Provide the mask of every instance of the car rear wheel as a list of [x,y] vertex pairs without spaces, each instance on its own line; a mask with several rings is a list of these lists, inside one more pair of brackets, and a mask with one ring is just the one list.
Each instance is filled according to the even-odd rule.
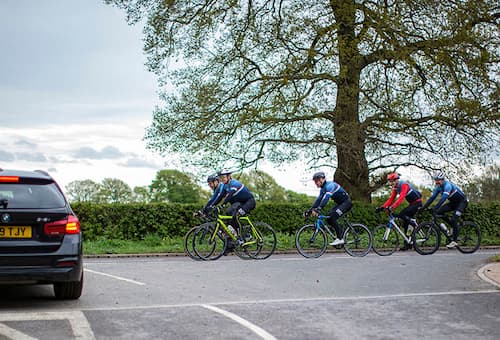
[[81,277],[79,281],[67,282],[58,282],[53,284],[54,294],[57,299],[77,299],[81,296],[83,287],[84,278],[83,271],[82,272]]

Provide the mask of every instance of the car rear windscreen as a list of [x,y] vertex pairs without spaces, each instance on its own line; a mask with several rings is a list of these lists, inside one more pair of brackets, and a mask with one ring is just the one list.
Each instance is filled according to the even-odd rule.
[[0,183],[0,208],[15,209],[38,209],[59,208],[65,206],[65,200],[55,183],[32,184],[20,183]]

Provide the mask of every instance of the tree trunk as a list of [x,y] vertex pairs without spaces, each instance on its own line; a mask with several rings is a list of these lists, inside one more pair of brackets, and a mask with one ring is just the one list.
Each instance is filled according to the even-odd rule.
[[369,175],[368,166],[365,154],[365,134],[359,120],[359,103],[361,62],[354,30],[355,16],[355,7],[354,2],[348,1],[335,2],[333,8],[339,27],[338,33],[339,39],[339,61],[340,65],[334,124],[338,165],[335,174],[334,179],[348,191],[352,199],[367,202],[371,201],[369,186]]

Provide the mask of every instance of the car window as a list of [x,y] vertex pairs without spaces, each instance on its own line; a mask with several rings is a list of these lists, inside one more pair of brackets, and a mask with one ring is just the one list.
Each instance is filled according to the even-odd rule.
[[6,199],[8,203],[7,208],[15,209],[32,208],[59,208],[65,206],[65,199],[54,183],[44,184],[22,184],[20,183],[16,184],[6,183],[4,184],[0,184],[0,201]]

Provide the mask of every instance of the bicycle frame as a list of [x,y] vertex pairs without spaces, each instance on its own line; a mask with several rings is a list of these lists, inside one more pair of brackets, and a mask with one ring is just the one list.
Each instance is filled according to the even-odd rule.
[[398,217],[397,217],[392,213],[389,214],[389,219],[386,230],[384,236],[384,242],[388,239],[390,231],[394,228],[399,234],[403,239],[403,240],[409,244],[412,244],[412,240],[411,237],[407,237],[407,236],[401,229],[395,221]]
[[314,240],[317,234],[322,227],[332,238],[335,238],[335,236],[328,226],[323,220],[329,217],[328,215],[318,215],[315,222],[316,230],[316,232],[313,238],[313,240]]
[[[439,215],[433,212],[432,215],[432,222],[438,229],[441,233],[445,235],[447,241],[451,240],[451,239],[453,235],[453,229],[447,220],[445,218],[447,217],[443,214]],[[440,221],[446,222],[451,229],[444,231],[439,222]],[[458,221],[457,219],[457,226],[460,228],[462,221],[460,218]]]
[[[231,220],[233,217],[230,215],[224,215],[220,214],[220,209],[216,209],[216,224],[214,232],[211,236],[211,241],[215,241],[214,240],[219,229],[221,227],[224,232],[230,237],[232,241],[237,241],[239,236],[233,234],[227,225],[224,221],[227,220]],[[241,227],[241,221],[247,222],[250,226],[254,239],[249,241],[245,241],[239,246],[244,246],[256,243],[257,242],[262,242],[262,237],[253,224],[248,216],[238,216],[238,220]],[[239,228],[239,234],[241,234],[241,228]]]

